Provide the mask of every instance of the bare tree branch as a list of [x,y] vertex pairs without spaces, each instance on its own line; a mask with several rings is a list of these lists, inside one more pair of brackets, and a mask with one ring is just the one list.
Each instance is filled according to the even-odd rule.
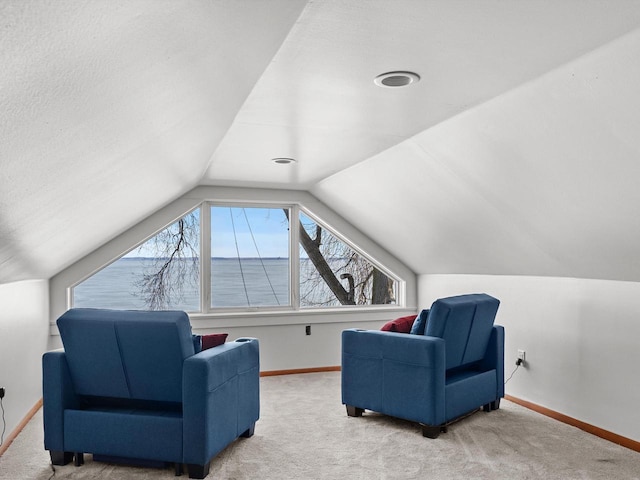
[[[306,294],[301,293],[301,301],[308,305],[323,306],[335,304],[336,301],[343,305],[387,304],[394,302],[393,293],[394,281],[377,269],[365,258],[354,251],[346,244],[330,233],[323,230],[321,226],[315,223],[306,226],[299,220],[300,242],[316,271],[301,272],[300,278],[301,286],[305,286]],[[348,291],[339,280],[348,280]],[[313,231],[315,226],[315,238],[311,238],[309,231]],[[323,289],[320,280],[329,290]],[[321,296],[324,291],[326,296]]]
[[199,278],[199,250],[197,244],[199,237],[199,224],[197,215],[192,213],[180,219],[176,223],[157,234],[152,240],[154,249],[157,254],[152,260],[152,265],[137,283],[140,290],[140,295],[144,300],[147,307],[152,310],[167,309],[183,299],[183,287],[184,283],[198,284]]
[[[300,242],[319,274],[331,291],[342,305],[355,305],[354,299],[349,297],[349,293],[342,285],[327,262],[319,248],[320,242],[319,237],[312,241],[301,222],[299,228]],[[321,235],[321,229],[316,229],[317,233]]]

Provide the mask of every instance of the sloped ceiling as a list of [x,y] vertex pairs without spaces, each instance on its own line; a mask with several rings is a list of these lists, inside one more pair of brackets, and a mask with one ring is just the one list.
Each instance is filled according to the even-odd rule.
[[198,184],[212,154],[254,85],[274,55],[304,7],[304,2],[291,0],[239,1],[94,0],[90,1],[0,0],[0,282],[31,278],[48,278]]
[[[418,273],[476,273],[539,275],[640,280],[640,223],[635,212],[640,196],[634,184],[639,175],[640,73],[640,1],[538,0],[525,1],[477,0],[296,1],[292,0],[113,1],[71,2],[0,0],[0,282],[50,277],[198,184],[309,190]],[[421,75],[421,82],[402,89],[379,88],[372,83],[375,75],[392,70],[412,70]],[[271,157],[295,157],[294,165],[273,165]]]

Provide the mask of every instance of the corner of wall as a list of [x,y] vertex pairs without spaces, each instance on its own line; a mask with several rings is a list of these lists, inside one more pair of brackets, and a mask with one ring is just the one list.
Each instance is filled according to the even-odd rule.
[[7,390],[3,402],[5,411],[6,431],[10,433],[38,401],[42,395],[42,380],[41,357],[48,347],[49,327],[49,280],[29,280],[0,285],[0,385]]
[[628,380],[637,377],[636,366],[640,361],[636,338],[640,338],[640,303],[640,283],[608,280],[550,277],[479,275],[418,275],[419,302],[426,305],[441,297],[466,293],[486,292],[502,301],[495,321],[505,327],[505,379],[514,371],[518,349],[526,350],[526,368],[519,367],[506,387],[508,394],[633,440],[640,441],[640,425],[627,420],[637,416],[637,404],[640,397],[640,384]]

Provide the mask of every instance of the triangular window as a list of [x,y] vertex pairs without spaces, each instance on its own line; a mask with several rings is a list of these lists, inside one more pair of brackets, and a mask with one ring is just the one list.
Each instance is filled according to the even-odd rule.
[[330,307],[350,305],[372,305],[395,304],[398,287],[398,282],[386,274],[356,250],[307,214],[301,211],[299,216],[300,226],[300,271],[299,275],[300,285],[300,307]]
[[154,310],[173,309],[192,311],[200,311],[200,219],[200,209],[195,209],[164,229],[125,255],[80,283],[73,288],[73,307],[82,307],[122,309],[150,309]]

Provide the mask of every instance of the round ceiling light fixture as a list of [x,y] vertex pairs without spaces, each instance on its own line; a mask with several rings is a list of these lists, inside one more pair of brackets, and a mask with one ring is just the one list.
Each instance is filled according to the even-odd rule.
[[296,160],[292,158],[286,157],[276,157],[271,160],[273,163],[281,165],[286,165],[291,164],[296,162]]
[[417,82],[420,80],[420,76],[414,72],[402,71],[392,71],[394,72],[389,72],[378,75],[374,80],[375,84],[381,87],[393,88],[404,87]]

